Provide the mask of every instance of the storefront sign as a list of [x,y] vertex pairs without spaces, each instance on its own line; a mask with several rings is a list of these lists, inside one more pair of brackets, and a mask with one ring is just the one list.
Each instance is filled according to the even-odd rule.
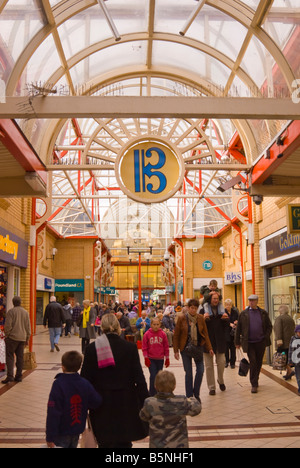
[[20,238],[12,233],[0,227],[0,260],[10,264],[25,268],[27,267],[28,257],[28,243],[24,240]]
[[288,234],[285,227],[285,230],[278,231],[278,233],[272,235],[267,238],[260,241],[260,254],[261,266],[263,266],[274,263],[278,260],[279,261],[288,260],[300,256],[300,234]]
[[239,284],[242,283],[242,272],[225,272],[225,285],[235,284]]
[[135,201],[143,203],[160,203],[172,197],[180,188],[183,182],[184,174],[184,162],[182,156],[175,153],[177,152],[163,141],[149,139],[139,140],[132,144],[119,155],[116,162],[116,174],[118,182],[123,192]]
[[50,278],[40,274],[38,274],[37,277],[37,282],[36,287],[37,291],[53,291],[54,293],[55,280],[52,278]]
[[115,295],[115,287],[101,287],[101,294],[106,295]]
[[55,292],[84,292],[84,280],[82,279],[65,279],[61,280],[55,280]]
[[291,234],[295,234],[299,233],[300,235],[300,205],[292,204],[287,206],[287,210],[288,228],[288,233]]

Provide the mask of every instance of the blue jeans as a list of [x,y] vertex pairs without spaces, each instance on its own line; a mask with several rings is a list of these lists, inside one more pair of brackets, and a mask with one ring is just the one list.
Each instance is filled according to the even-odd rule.
[[185,379],[186,397],[190,398],[194,396],[199,399],[200,395],[200,388],[202,383],[204,372],[204,365],[203,361],[195,361],[196,367],[196,373],[194,383],[193,382],[193,375],[192,360],[194,359],[187,355],[182,351],[181,353],[185,375]]
[[151,363],[150,368],[149,366],[150,378],[150,386],[149,390],[150,396],[154,396],[157,392],[154,385],[155,379],[159,371],[163,369],[164,362],[163,358],[162,360],[158,359],[150,359]]
[[54,345],[57,344],[58,344],[61,333],[61,327],[57,327],[59,328],[49,328],[49,332],[50,338],[51,349],[54,350]]

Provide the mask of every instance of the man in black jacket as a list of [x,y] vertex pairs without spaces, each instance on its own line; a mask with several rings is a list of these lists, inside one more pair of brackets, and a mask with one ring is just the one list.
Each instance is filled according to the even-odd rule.
[[[216,292],[210,296],[210,302],[205,303],[200,312],[205,318],[210,341],[216,358],[217,370],[217,379],[219,387],[222,392],[226,390],[224,379],[226,343],[226,332],[229,327],[229,318],[225,310],[223,305],[220,301],[220,294]],[[204,352],[204,358],[207,383],[209,390],[209,395],[213,396],[216,395],[216,387],[213,355],[207,352]]]
[[250,382],[252,386],[251,393],[257,393],[259,377],[266,347],[271,345],[270,337],[272,332],[272,325],[268,313],[264,310],[258,307],[258,296],[253,294],[248,297],[249,305],[245,310],[241,312],[237,326],[235,343],[238,350],[242,346],[244,352],[247,353],[250,363]]
[[54,347],[58,351],[60,351],[58,344],[60,336],[62,331],[62,327],[65,322],[63,309],[61,305],[56,302],[56,297],[52,296],[50,299],[50,303],[46,306],[43,322],[44,327],[47,328],[47,322],[48,324],[50,339],[51,348],[50,352],[54,352]]

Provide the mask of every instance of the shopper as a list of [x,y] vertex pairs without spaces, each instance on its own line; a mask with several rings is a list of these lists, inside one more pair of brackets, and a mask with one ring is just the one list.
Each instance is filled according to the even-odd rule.
[[294,336],[291,339],[289,347],[288,358],[288,363],[290,367],[294,367],[298,386],[298,394],[300,397],[300,325],[296,325],[294,332]]
[[212,302],[211,301],[211,298],[214,293],[218,293],[220,301],[222,300],[221,290],[218,287],[218,282],[214,279],[212,279],[207,287],[206,285],[201,287],[200,292],[203,296],[203,304]]
[[[294,334],[295,327],[295,323],[293,319],[289,314],[289,307],[286,305],[281,305],[278,310],[279,314],[275,321],[274,326],[275,341],[277,352],[281,353],[285,353],[286,356],[288,356],[288,352],[291,339]],[[286,374],[284,377],[285,380],[289,380],[295,374],[292,370],[288,363],[287,364]]]
[[226,354],[225,352],[226,363],[225,367],[227,368],[230,364],[231,369],[235,369],[236,359],[235,334],[239,315],[239,312],[237,308],[233,306],[233,303],[231,299],[227,299],[224,303],[225,310],[229,318],[229,326],[226,330]]
[[[229,318],[225,310],[221,315],[220,310],[224,310],[224,308],[220,302],[220,295],[216,292],[211,295],[210,304],[206,303],[200,312],[205,318],[211,344],[216,357],[217,371],[217,381],[222,392],[226,390],[226,387],[224,381],[225,359],[226,345],[226,338],[229,326]],[[206,371],[207,385],[209,389],[209,394],[212,396],[216,395],[216,386],[214,366],[214,360],[212,355],[206,352],[205,351],[204,356],[205,367]],[[206,311],[206,306],[209,306],[210,311]]]
[[67,304],[63,306],[64,315],[65,329],[65,336],[70,338],[71,336],[71,330],[73,321],[72,314],[73,316],[73,311],[71,305],[72,304],[67,303]]
[[[207,327],[203,316],[196,313],[199,307],[199,301],[195,299],[191,299],[188,303],[187,309],[178,317],[174,333],[173,342],[174,356],[176,360],[179,360],[179,351],[180,351],[183,363],[185,374],[185,384],[186,396],[189,398],[194,396],[198,400],[200,401],[200,390],[204,373],[203,352],[205,350],[212,356],[214,355],[211,343],[209,337]],[[199,351],[198,355],[188,352],[187,346],[189,343],[193,344],[197,349],[194,351]],[[194,382],[193,379],[193,369],[192,364],[194,360],[196,367],[196,372]]]
[[81,342],[82,354],[86,353],[85,352],[86,348],[89,344],[91,339],[96,339],[95,324],[96,319],[97,315],[95,307],[91,307],[91,304],[89,300],[84,300],[83,305],[84,309],[81,313],[81,320],[79,337],[83,340]]
[[146,310],[143,310],[141,314],[141,317],[138,318],[136,322],[137,334],[138,341],[143,339],[143,335],[150,329],[151,323],[150,319],[148,318]]
[[[138,352],[136,345],[120,338],[121,332],[119,322],[114,314],[107,314],[102,317],[101,328],[103,334],[87,347],[85,354],[81,375],[91,382],[94,387],[104,399],[101,407],[90,412],[92,427],[100,448],[132,448],[132,441],[144,439],[148,434],[148,427],[139,419],[139,412],[143,405],[145,400],[149,395]],[[105,336],[109,344],[108,348],[101,353],[101,346],[97,347],[97,343]],[[109,367],[103,367],[103,357],[111,357],[107,361]],[[113,359],[112,364],[111,355]]]
[[248,354],[250,365],[250,373],[251,393],[257,393],[258,389],[260,372],[266,347],[271,345],[270,337],[272,332],[272,324],[268,314],[265,310],[258,307],[258,296],[253,294],[248,297],[249,305],[240,315],[237,326],[235,342],[238,349],[242,346],[244,352]]
[[188,440],[188,433],[186,416],[195,416],[201,413],[201,404],[194,398],[187,398],[184,396],[175,396],[173,393],[176,387],[176,380],[174,374],[168,371],[159,371],[155,380],[155,387],[158,392],[155,397],[147,398],[141,411],[140,416],[142,420],[149,422],[150,428],[149,432],[150,438],[149,448],[164,448],[179,448],[181,449],[189,447]]
[[62,357],[62,369],[63,373],[56,375],[49,397],[46,425],[46,441],[49,448],[61,447],[62,448],[77,448],[79,437],[85,430],[88,410],[97,408],[102,404],[102,399],[99,394],[89,382],[78,374],[82,363],[82,355],[76,351],[71,351],[65,353]]
[[55,348],[59,353],[60,349],[58,345],[60,337],[62,333],[62,328],[64,323],[65,323],[63,307],[58,303],[56,301],[56,297],[52,296],[50,299],[50,303],[46,306],[43,322],[44,327],[49,329],[50,345],[51,347],[50,352],[54,352]]
[[82,310],[82,309],[79,303],[76,303],[75,307],[73,307],[73,312],[72,317],[73,321],[74,333],[75,336],[79,336],[79,328],[77,324],[77,322],[81,314]]
[[158,372],[163,369],[164,363],[164,357],[165,359],[165,366],[169,367],[170,363],[169,358],[169,346],[167,336],[165,332],[161,328],[161,323],[158,317],[156,317],[151,319],[151,326],[149,330],[144,334],[142,344],[142,348],[143,354],[145,361],[145,365],[149,368],[150,376],[149,390],[150,396],[154,396],[156,392],[154,384],[155,378]]
[[[14,381],[17,382],[22,382],[23,361],[24,355],[24,349],[28,344],[31,334],[31,328],[29,314],[21,305],[21,298],[16,295],[13,299],[13,305],[14,307],[7,312],[4,328],[5,337],[6,357],[7,375],[6,379],[2,381],[3,385]],[[16,374],[14,379],[14,356],[16,356]]]

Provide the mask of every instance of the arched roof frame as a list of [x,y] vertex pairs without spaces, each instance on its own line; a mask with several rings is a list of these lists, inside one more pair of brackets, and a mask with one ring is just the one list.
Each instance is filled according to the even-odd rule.
[[[258,7],[255,11],[244,3],[238,0],[207,0],[205,4],[220,11],[229,16],[247,29],[246,35],[238,56],[235,60],[213,47],[191,37],[187,34],[183,37],[176,34],[154,31],[154,20],[148,22],[148,31],[124,34],[117,45],[112,37],[93,44],[67,59],[64,52],[58,30],[59,26],[79,13],[97,4],[96,0],[63,1],[50,8],[50,2],[43,1],[47,23],[29,42],[17,61],[7,84],[7,94],[12,97],[17,89],[19,80],[31,58],[44,40],[52,34],[61,64],[48,80],[49,83],[57,83],[65,75],[71,88],[71,93],[76,94],[71,76],[70,70],[86,58],[98,52],[123,44],[140,41],[148,42],[147,59],[145,65],[130,67],[115,68],[94,78],[95,88],[122,81],[130,77],[146,77],[149,81],[153,77],[168,78],[191,86],[207,95],[227,96],[235,77],[239,78],[254,95],[260,96],[260,90],[258,86],[242,66],[243,58],[252,37],[256,37],[260,44],[268,51],[286,82],[287,87],[291,92],[294,73],[280,48],[272,38],[261,26],[265,18],[264,14],[272,5],[272,0],[260,0]],[[211,57],[226,67],[231,71],[226,85],[223,90],[216,85],[211,86],[209,80],[199,76],[196,72],[179,67],[166,66],[162,67],[153,65],[152,58],[153,45],[157,41],[183,45]],[[43,138],[41,139],[42,157],[50,160],[56,139],[66,121],[43,122],[44,130]],[[249,161],[253,159],[252,151],[255,147],[255,135],[249,121],[232,121],[239,134],[243,144],[246,155]],[[150,0],[149,9],[154,12],[155,0]],[[268,121],[266,125],[269,130],[269,134],[273,136]],[[92,87],[87,83],[86,89],[92,92]],[[72,180],[67,175],[68,180],[72,185]],[[86,216],[90,214],[86,208]],[[3,2],[3,6],[8,2]],[[29,126],[34,124],[29,122]],[[211,175],[211,185],[213,180]]]

